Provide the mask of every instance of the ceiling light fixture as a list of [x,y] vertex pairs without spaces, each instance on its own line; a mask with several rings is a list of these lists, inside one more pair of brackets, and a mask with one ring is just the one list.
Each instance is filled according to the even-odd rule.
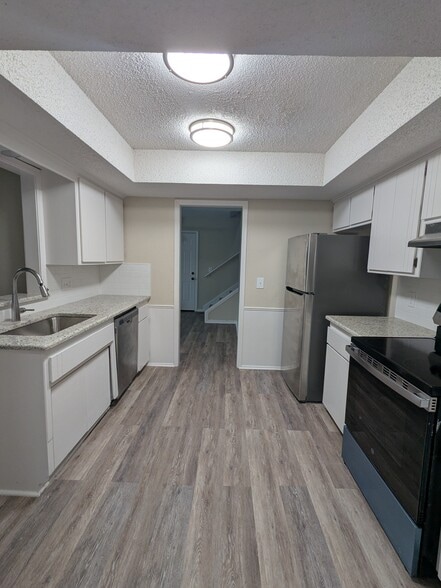
[[200,146],[212,148],[224,147],[232,142],[235,129],[231,124],[221,120],[215,119],[202,119],[192,122],[189,127],[191,139]]
[[163,55],[164,61],[167,67],[173,74],[182,79],[197,84],[209,84],[217,82],[227,77],[230,73],[234,64],[233,56],[229,54],[184,53],[169,52]]

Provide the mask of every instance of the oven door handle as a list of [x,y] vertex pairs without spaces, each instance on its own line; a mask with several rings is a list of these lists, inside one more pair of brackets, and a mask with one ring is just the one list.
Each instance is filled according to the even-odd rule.
[[[353,344],[346,346],[346,350],[351,357],[371,374],[386,385],[395,392],[416,406],[428,412],[435,412],[437,407],[437,398],[434,398],[423,392],[387,368],[385,374],[382,370],[383,366]],[[401,384],[405,382],[406,388]],[[387,374],[393,374],[393,378]]]

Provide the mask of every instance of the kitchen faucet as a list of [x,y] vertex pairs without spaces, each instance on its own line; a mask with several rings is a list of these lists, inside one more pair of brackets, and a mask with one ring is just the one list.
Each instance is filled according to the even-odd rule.
[[12,292],[11,317],[12,321],[20,321],[20,308],[18,295],[17,290],[17,283],[19,276],[23,273],[28,272],[32,274],[35,278],[39,286],[42,297],[47,298],[49,295],[49,289],[45,285],[39,273],[31,268],[26,267],[22,267],[17,270],[14,275],[13,279]]

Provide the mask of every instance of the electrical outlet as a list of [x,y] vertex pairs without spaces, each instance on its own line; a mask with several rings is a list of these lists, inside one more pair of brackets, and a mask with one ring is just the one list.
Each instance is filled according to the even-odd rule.
[[410,292],[409,295],[408,303],[408,307],[414,308],[416,305],[416,293],[414,292]]
[[264,287],[264,277],[258,277],[256,280],[256,288],[259,289],[263,289]]
[[61,289],[68,289],[72,288],[72,280],[70,277],[66,277],[61,279]]

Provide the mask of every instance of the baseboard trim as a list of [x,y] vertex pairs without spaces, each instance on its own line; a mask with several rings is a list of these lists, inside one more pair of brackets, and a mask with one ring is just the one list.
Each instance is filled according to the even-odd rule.
[[13,496],[34,497],[38,497],[40,496],[42,491],[38,492],[39,491],[30,491],[10,490],[6,490],[0,489],[0,496]]
[[242,365],[237,367],[239,368],[237,369],[246,370],[257,370],[276,371],[280,371],[283,369],[279,366],[273,365],[269,366],[255,365]]
[[205,323],[208,324],[232,324],[237,326],[237,321],[233,320],[226,320],[208,319],[210,320],[205,320]]
[[173,363],[151,362],[149,362],[148,365],[150,367],[177,367],[177,365]]
[[284,312],[285,310],[284,308],[278,307],[249,307],[245,306],[244,309],[246,311],[255,311],[259,312],[264,311],[269,312],[267,311],[276,312]]

